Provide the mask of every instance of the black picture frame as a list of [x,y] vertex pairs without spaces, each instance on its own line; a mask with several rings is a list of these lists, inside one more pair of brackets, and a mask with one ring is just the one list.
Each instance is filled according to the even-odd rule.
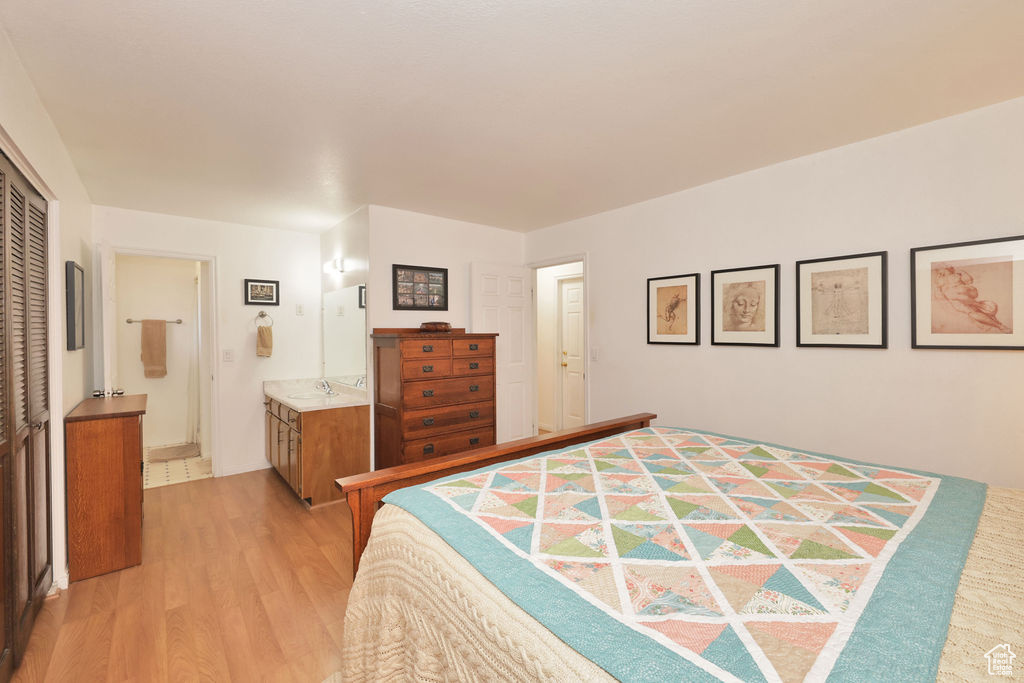
[[358,285],[358,307],[362,309],[366,308],[366,285]]
[[448,311],[448,268],[442,268],[393,264],[392,277],[393,310],[434,311]]
[[798,347],[859,348],[887,348],[888,314],[887,251],[881,251],[796,261],[796,338]]
[[[759,266],[716,270],[711,272],[711,345],[779,347],[779,263]],[[735,301],[739,299],[739,289],[735,294],[731,291],[737,287],[751,282],[760,284],[757,293],[759,297],[750,321],[735,321],[732,317],[721,314],[726,298],[730,297]],[[741,329],[748,326],[752,329]]]
[[272,280],[244,278],[243,294],[245,305],[277,306],[280,305],[280,288],[278,280]]
[[85,347],[85,332],[84,269],[74,261],[65,261],[66,292],[66,316],[67,338],[67,350],[72,351],[81,349]]
[[[700,273],[647,278],[647,344],[686,345],[700,345]],[[671,297],[667,302],[663,300],[666,296]],[[663,290],[660,298],[658,290]]]
[[1024,235],[1013,236],[914,248],[910,251],[911,285],[911,346],[915,349],[951,349],[1024,350]]

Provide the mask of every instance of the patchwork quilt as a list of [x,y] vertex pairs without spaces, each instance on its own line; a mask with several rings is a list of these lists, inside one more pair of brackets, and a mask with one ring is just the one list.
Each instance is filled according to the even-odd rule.
[[985,485],[957,478],[876,466],[776,445],[686,429],[652,427],[579,446],[533,456],[395,492],[383,499],[411,512],[443,538],[503,592],[565,642],[620,680],[934,680],[955,591],[984,501]]

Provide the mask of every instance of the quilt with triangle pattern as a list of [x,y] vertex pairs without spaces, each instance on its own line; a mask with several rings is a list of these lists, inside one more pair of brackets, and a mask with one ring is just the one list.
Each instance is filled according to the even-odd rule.
[[505,593],[558,636],[620,680],[716,680],[765,681],[902,679],[933,678],[945,637],[953,596],[984,500],[985,485],[961,479],[878,466],[706,432],[665,427],[653,427],[396,491],[384,499],[418,516]]

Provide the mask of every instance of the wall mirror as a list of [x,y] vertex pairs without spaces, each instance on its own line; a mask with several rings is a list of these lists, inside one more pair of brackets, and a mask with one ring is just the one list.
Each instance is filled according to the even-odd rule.
[[361,307],[360,290],[364,290],[364,285],[356,285],[323,293],[323,336],[324,362],[323,375],[341,383],[361,387],[365,385],[366,369],[366,348],[367,344],[365,308]]

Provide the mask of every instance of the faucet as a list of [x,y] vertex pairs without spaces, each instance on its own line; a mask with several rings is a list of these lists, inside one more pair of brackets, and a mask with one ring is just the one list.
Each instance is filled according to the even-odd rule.
[[366,388],[366,379],[365,375],[362,375],[357,378],[356,385],[357,388]]
[[316,390],[321,391],[328,395],[333,395],[336,393],[331,386],[329,381],[325,378],[322,378],[316,383],[315,388]]

